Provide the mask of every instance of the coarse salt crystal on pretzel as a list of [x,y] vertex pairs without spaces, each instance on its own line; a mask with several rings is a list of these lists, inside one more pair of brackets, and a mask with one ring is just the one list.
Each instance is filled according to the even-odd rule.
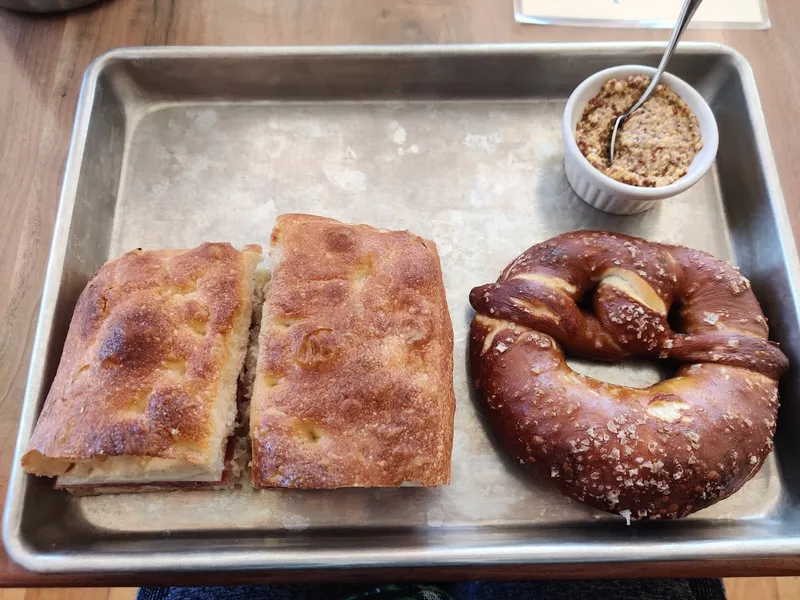
[[[529,470],[554,483],[565,495],[604,510],[629,515],[631,519],[681,518],[731,495],[756,474],[772,449],[778,406],[778,379],[788,366],[787,358],[769,338],[766,320],[748,282],[734,267],[703,252],[605,232],[578,231],[561,235],[531,247],[508,266],[497,282],[473,289],[469,299],[476,312],[471,325],[470,352],[473,375],[490,420],[507,450]],[[682,363],[675,376],[644,390],[613,385],[573,372],[565,362],[564,351],[575,356],[612,361],[636,357],[668,359]],[[578,305],[593,290],[593,314]],[[678,332],[667,318],[674,311]]]

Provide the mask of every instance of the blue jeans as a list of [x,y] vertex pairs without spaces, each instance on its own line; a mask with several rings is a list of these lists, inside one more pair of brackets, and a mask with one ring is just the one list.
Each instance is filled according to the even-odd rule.
[[140,589],[138,600],[516,600],[522,599],[541,600],[726,600],[725,591],[721,579],[672,579],[668,580],[591,580],[512,582],[472,582],[429,584],[309,584],[250,586],[147,588]]

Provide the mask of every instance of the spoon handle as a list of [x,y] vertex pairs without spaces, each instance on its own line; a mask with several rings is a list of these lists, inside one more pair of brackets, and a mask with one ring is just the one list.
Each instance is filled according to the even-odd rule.
[[666,50],[663,56],[658,68],[647,89],[636,104],[630,109],[629,114],[639,109],[650,96],[659,83],[666,68],[675,51],[678,43],[694,14],[702,2],[702,0],[686,0],[677,21]]

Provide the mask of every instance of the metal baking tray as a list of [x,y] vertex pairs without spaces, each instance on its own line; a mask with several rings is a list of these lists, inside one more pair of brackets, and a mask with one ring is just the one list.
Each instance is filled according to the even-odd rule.
[[[731,498],[680,522],[626,524],[622,517],[596,511],[565,498],[509,461],[485,427],[468,381],[465,359],[470,288],[495,279],[510,260],[534,243],[578,227],[606,229],[699,248],[738,263],[749,278],[793,366],[800,364],[800,333],[797,302],[798,260],[751,70],[742,56],[724,46],[686,43],[673,60],[670,70],[698,88],[712,106],[720,127],[721,147],[715,167],[694,189],[641,215],[620,217],[601,213],[584,204],[569,188],[563,171],[560,123],[566,97],[588,74],[622,63],[656,64],[664,48],[659,44],[290,48],[163,48],[115,50],[96,59],[86,74],[63,188],[20,425],[16,461],[27,442],[56,367],[75,300],[93,272],[108,259],[132,248],[188,247],[207,240],[267,244],[276,214],[306,212],[388,228],[406,228],[438,242],[455,333],[456,411],[452,485],[438,489],[187,492],[78,498],[52,489],[52,481],[27,476],[16,466],[12,474],[4,518],[4,540],[11,558],[35,572],[74,572],[291,569],[660,561],[800,556],[799,420],[798,371],[794,369],[782,379],[782,405],[776,451],[755,479]],[[649,364],[599,365],[572,361],[577,368],[615,382],[647,386],[663,376]]]

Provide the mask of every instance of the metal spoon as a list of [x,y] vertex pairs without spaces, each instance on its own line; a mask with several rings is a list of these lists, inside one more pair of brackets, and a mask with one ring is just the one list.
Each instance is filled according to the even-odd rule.
[[610,164],[614,161],[616,139],[620,126],[629,116],[640,108],[652,94],[659,83],[666,68],[673,55],[679,41],[697,9],[703,0],[685,0],[668,45],[657,70],[645,92],[629,111],[617,118],[612,132],[610,146]]

